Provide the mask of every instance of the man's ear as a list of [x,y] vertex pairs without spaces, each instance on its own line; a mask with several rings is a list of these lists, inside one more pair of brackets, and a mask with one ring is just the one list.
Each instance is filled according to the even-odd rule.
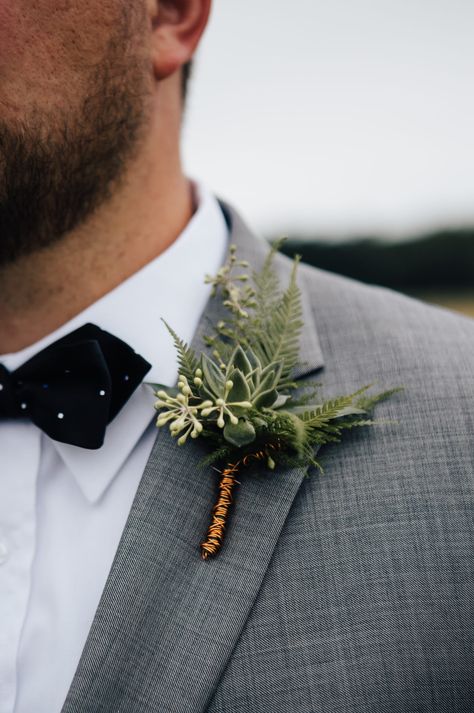
[[190,60],[205,28],[209,17],[212,0],[148,0],[149,12],[152,28],[152,60],[155,77],[158,80],[166,79]]

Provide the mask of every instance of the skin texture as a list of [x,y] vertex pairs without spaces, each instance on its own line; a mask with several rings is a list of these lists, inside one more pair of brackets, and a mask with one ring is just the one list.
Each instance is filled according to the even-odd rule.
[[0,354],[20,350],[60,326],[166,249],[180,233],[193,213],[192,190],[182,171],[179,147],[182,109],[181,68],[190,59],[207,23],[211,0],[143,0],[132,3],[127,0],[16,0],[0,0]]

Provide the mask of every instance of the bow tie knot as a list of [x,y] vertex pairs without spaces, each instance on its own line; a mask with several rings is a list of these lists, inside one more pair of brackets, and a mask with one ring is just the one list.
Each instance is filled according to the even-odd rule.
[[94,449],[100,448],[103,443],[106,428],[130,397],[151,367],[149,363],[136,353],[123,341],[92,324],[86,324],[43,350],[12,373],[0,363],[0,418],[28,418],[53,439],[85,448]]

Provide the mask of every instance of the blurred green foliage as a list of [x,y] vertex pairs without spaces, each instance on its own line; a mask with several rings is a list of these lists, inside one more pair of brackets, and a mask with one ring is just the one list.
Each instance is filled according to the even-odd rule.
[[296,253],[302,256],[303,261],[321,268],[372,284],[377,284],[403,291],[432,290],[453,290],[472,289],[474,285],[474,228],[455,230],[444,230],[432,234],[398,242],[388,242],[377,239],[360,239],[339,243],[329,242],[318,239],[287,239],[281,250],[292,257]]

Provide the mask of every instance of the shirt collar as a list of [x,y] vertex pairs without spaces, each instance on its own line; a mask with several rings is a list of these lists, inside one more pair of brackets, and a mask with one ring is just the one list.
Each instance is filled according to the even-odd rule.
[[[147,382],[172,386],[176,382],[178,366],[173,342],[162,320],[166,320],[187,344],[191,341],[202,313],[210,296],[210,286],[203,283],[206,274],[215,274],[223,262],[227,245],[228,229],[221,209],[216,198],[201,185],[194,184],[197,201],[197,210],[179,237],[160,255],[114,289],[54,332],[22,351],[0,357],[2,362],[9,370],[14,370],[42,349],[87,322],[91,322],[125,341],[153,366],[145,378]],[[99,499],[122,466],[154,417],[153,404],[155,399],[151,387],[142,384],[107,429],[103,447],[93,451],[50,440],[65,464],[74,476],[83,494],[93,503]]]
[[141,384],[118,415],[108,426],[105,434],[104,443],[100,449],[94,450],[85,449],[71,445],[54,441],[43,433],[43,437],[52,444],[66,467],[73,476],[80,489],[89,502],[94,503],[98,501],[116,476],[149,426],[155,418],[154,404],[156,398],[152,389],[148,384]]

